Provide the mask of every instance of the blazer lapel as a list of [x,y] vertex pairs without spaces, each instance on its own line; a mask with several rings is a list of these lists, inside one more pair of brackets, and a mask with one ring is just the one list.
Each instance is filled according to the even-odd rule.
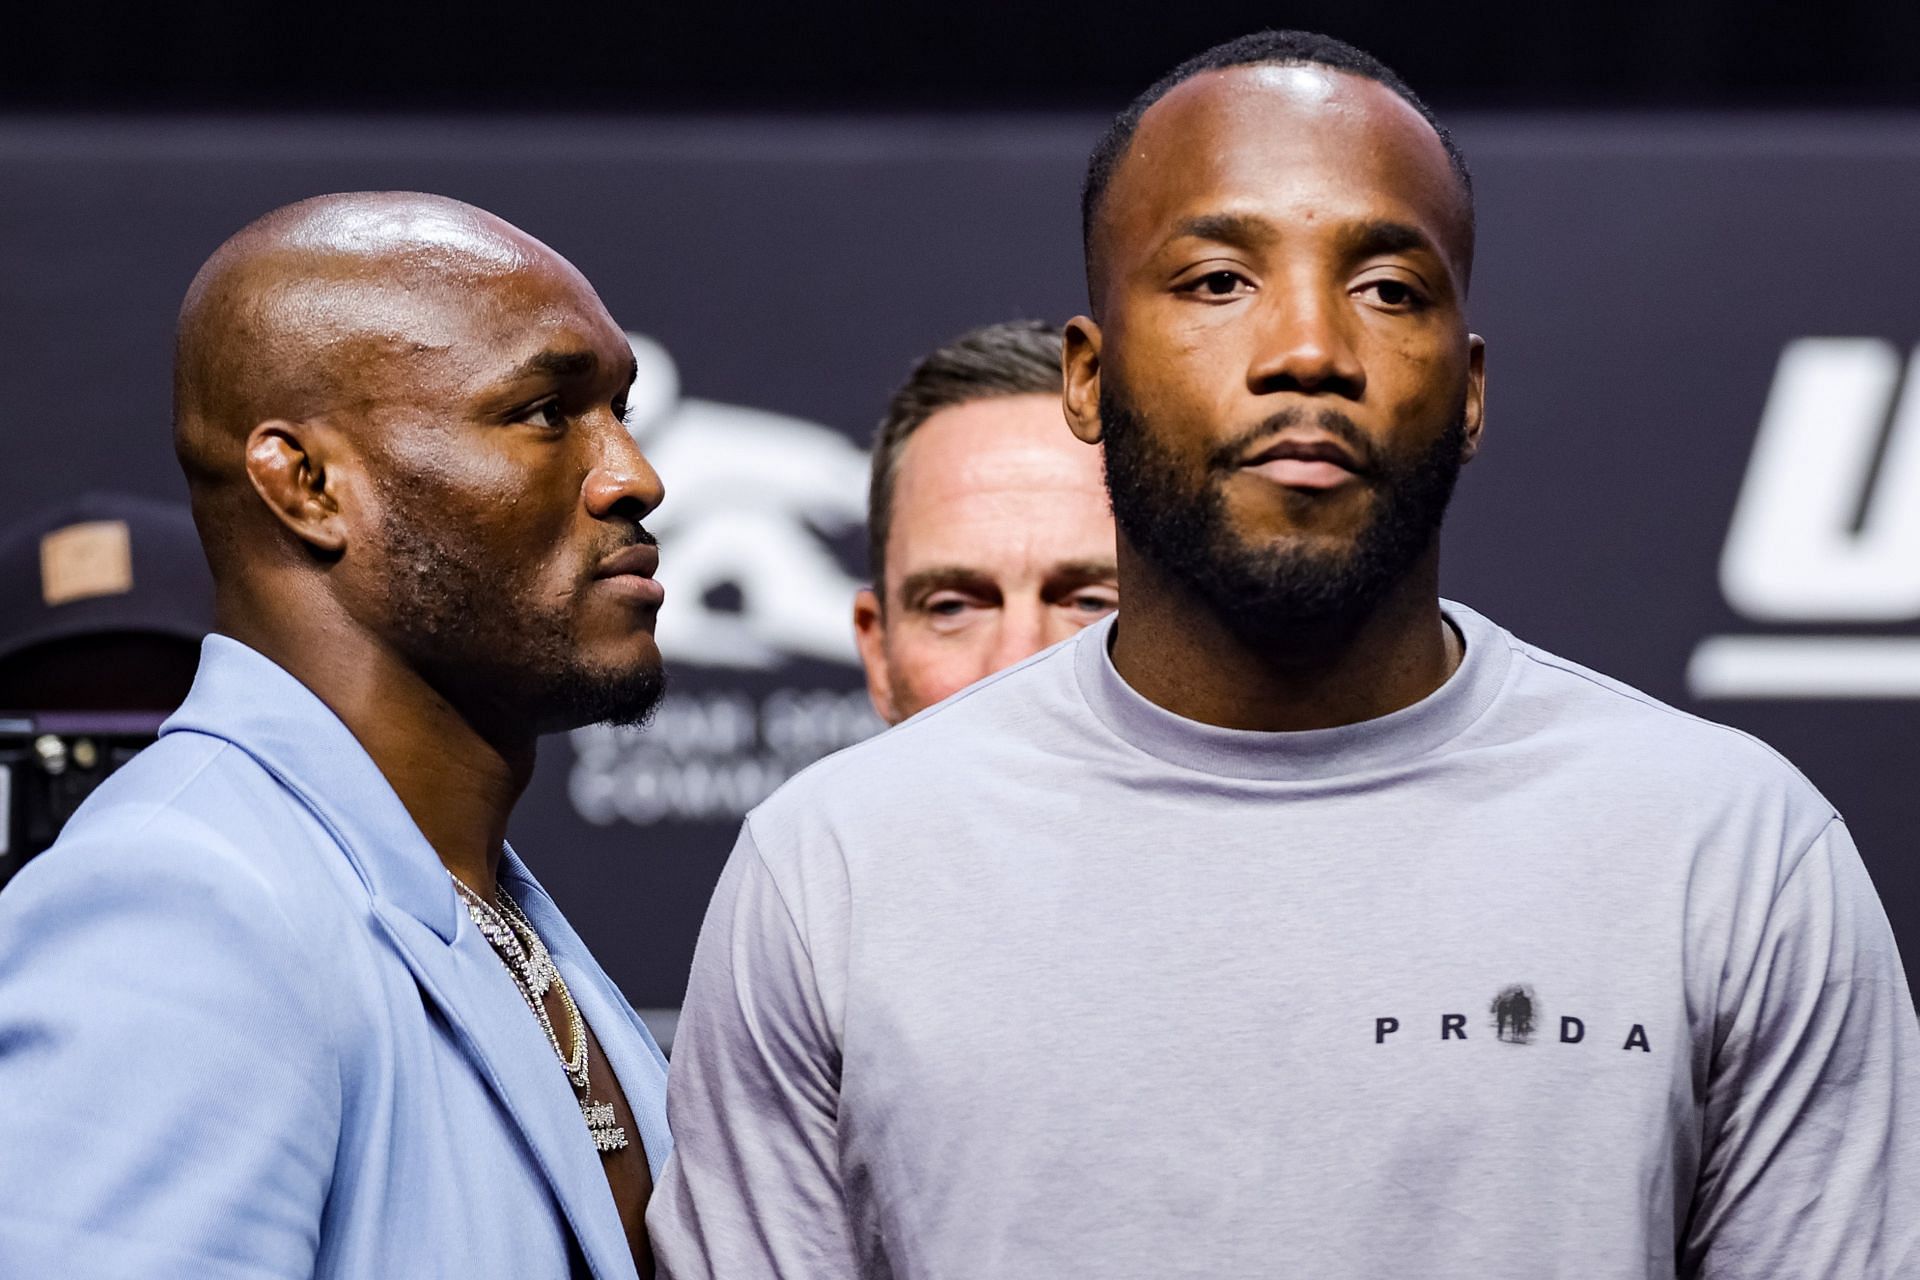
[[342,722],[304,685],[264,656],[227,637],[213,634],[203,644],[201,667],[188,700],[162,727],[162,732],[196,732],[222,738],[247,753],[299,799],[331,836],[366,888],[377,920],[427,996],[443,1013],[458,1044],[516,1124],[598,1280],[634,1280],[635,1269],[604,1172],[565,1074],[508,973],[461,908],[447,872],[376,765]]
[[572,1089],[553,1050],[508,973],[476,929],[464,926],[450,946],[408,914],[376,905],[376,912],[425,994],[443,1013],[458,1043],[504,1105],[550,1186],[595,1276],[603,1280],[628,1280],[637,1274],[606,1177]]
[[665,1059],[641,1019],[598,964],[540,884],[509,847],[499,873],[546,944],[618,1078],[636,1122],[652,1175],[657,1182],[671,1145],[665,1106],[667,1070]]

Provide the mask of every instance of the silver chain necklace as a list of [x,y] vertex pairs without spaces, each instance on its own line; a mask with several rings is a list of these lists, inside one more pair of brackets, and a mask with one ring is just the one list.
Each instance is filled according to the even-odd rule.
[[[461,900],[476,927],[506,967],[546,1036],[578,1097],[579,1105],[596,1149],[603,1154],[626,1147],[628,1140],[625,1128],[619,1125],[612,1104],[592,1099],[585,1024],[544,943],[518,904],[499,886],[491,903],[449,870]],[[568,1045],[565,1049],[542,999],[549,990],[556,990],[567,1018]]]

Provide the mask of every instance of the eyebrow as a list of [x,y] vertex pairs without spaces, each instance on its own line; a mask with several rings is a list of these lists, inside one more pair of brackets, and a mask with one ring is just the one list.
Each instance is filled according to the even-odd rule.
[[938,589],[998,590],[990,577],[978,570],[960,566],[937,566],[913,572],[903,579],[899,591],[901,600],[909,604]]
[[1241,246],[1251,246],[1266,243],[1275,237],[1275,227],[1266,219],[1252,215],[1214,213],[1190,216],[1182,219],[1174,225],[1172,239],[1188,237]]
[[1429,236],[1414,226],[1390,220],[1373,220],[1350,229],[1342,237],[1348,241],[1356,256],[1368,257],[1377,255],[1425,252],[1440,256],[1438,249]]
[[599,368],[598,356],[590,351],[563,351],[547,350],[535,354],[524,361],[511,372],[508,380],[515,381],[536,376],[544,376],[558,380],[591,377]]
[[1089,583],[1117,578],[1117,564],[1110,560],[1080,560],[1060,563],[1050,567],[1045,578],[1045,585],[1049,587],[1072,586],[1083,586]]
[[[535,354],[514,368],[502,382],[510,387],[532,378],[540,378],[561,382],[589,380],[597,374],[601,363],[593,351],[569,351],[547,350]],[[629,353],[622,363],[621,397],[629,392],[638,375],[637,360]]]
[[[1175,224],[1172,238],[1192,237],[1245,248],[1259,247],[1276,239],[1280,233],[1275,224],[1266,218],[1243,214],[1211,213],[1183,218]],[[1431,238],[1415,226],[1388,219],[1375,219],[1343,229],[1341,237],[1356,257],[1416,252],[1440,253]]]

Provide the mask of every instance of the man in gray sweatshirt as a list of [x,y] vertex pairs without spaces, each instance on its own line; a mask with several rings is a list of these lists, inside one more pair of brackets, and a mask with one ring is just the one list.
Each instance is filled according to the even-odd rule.
[[1525,644],[1475,611],[1438,599],[1438,530],[1458,471],[1482,442],[1484,343],[1465,326],[1474,223],[1467,167],[1446,133],[1396,75],[1357,49],[1304,33],[1262,33],[1205,53],[1146,91],[1094,151],[1084,205],[1090,313],[1067,326],[1064,405],[1075,436],[1103,443],[1117,535],[1122,614],[801,775],[750,816],[706,919],[676,1048],[669,1109],[677,1145],[649,1215],[663,1274],[682,1280],[1030,1280],[1265,1277],[1908,1277],[1920,1275],[1920,1028],[1884,914],[1839,815],[1767,747]]

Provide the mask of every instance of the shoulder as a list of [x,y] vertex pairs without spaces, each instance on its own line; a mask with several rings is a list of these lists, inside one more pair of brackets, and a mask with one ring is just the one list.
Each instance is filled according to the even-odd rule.
[[[203,1104],[236,1071],[257,1080],[296,1080],[313,1134],[324,1135],[341,1098],[342,1046],[365,1021],[366,993],[343,975],[337,927],[269,862],[248,856],[248,843],[195,808],[195,777],[179,777],[173,805],[165,791],[125,787],[108,796],[0,892],[0,1075],[40,1090],[58,1076],[65,1107],[82,1105],[66,1094],[82,1086],[125,1100],[124,1074],[134,1066],[145,1100],[182,1098],[182,1107]],[[38,1054],[8,1056],[7,1043],[38,1043]]]
[[0,940],[10,935],[126,933],[188,953],[244,947],[263,956],[303,950],[317,896],[312,892],[319,870],[304,846],[310,841],[278,783],[247,754],[226,742],[196,733],[169,734],[114,774],[82,805],[54,845],[23,868],[0,899]]
[[[118,1216],[185,1209],[188,1226],[207,1203],[271,1202],[284,1226],[307,1205],[316,1216],[324,1201],[344,1107],[346,1070],[364,1054],[372,1003],[366,990],[341,981],[341,965],[294,883],[273,861],[249,856],[262,825],[250,813],[222,813],[222,803],[260,804],[234,789],[226,771],[247,777],[234,749],[197,735],[170,735],[102,785],[56,843],[0,891],[0,1096],[33,1096],[33,1108],[0,1108],[0,1148],[29,1152],[44,1178],[23,1194],[49,1230],[79,1244],[96,1238],[83,1230]],[[75,1135],[108,1134],[107,1140],[76,1156]],[[165,1187],[140,1172],[166,1168]]]
[[1007,745],[1024,732],[1058,721],[1060,712],[1072,705],[1075,691],[1074,658],[1076,638],[1071,638],[987,677],[901,723],[818,761],[793,777],[768,803],[818,800],[839,790],[860,787],[877,780],[928,771],[949,771],[959,757],[975,759]]
[[1767,743],[1752,734],[1672,706],[1632,686],[1501,632],[1514,657],[1503,721],[1525,727],[1546,751],[1564,750],[1620,782],[1631,782],[1652,796],[1664,793],[1687,797],[1691,804],[1763,804],[1786,811],[1798,826],[1815,832],[1839,815],[1799,769]]
[[869,830],[897,819],[908,821],[943,801],[962,802],[988,778],[1007,776],[1008,771],[1047,767],[1085,715],[1075,672],[1076,636],[986,678],[905,721],[823,759],[794,776],[748,816],[747,827],[763,858],[776,859],[780,849],[808,836],[852,827]]

